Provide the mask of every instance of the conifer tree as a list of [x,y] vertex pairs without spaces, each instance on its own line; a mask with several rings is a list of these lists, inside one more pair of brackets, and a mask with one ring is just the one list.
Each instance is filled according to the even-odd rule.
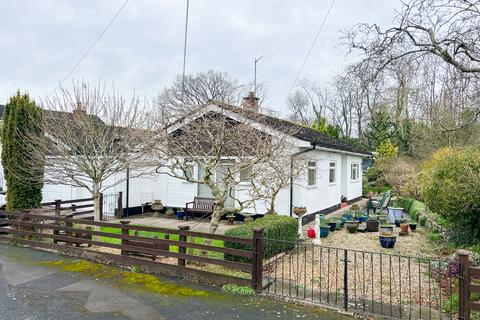
[[11,97],[5,108],[3,116],[3,121],[1,138],[2,142],[2,162],[7,190],[7,210],[14,210],[27,209],[39,207],[42,199],[43,178],[44,170],[43,164],[32,168],[28,165],[28,160],[35,149],[35,144],[26,141],[25,136],[35,135],[43,138],[43,133],[39,124],[42,118],[42,109],[36,105],[34,101],[30,99],[29,94],[17,92],[15,95]]

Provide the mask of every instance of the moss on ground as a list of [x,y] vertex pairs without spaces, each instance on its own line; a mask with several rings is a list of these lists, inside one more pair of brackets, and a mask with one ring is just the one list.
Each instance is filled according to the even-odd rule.
[[153,275],[134,272],[121,270],[117,268],[100,264],[85,260],[75,260],[66,259],[62,260],[46,261],[40,263],[42,266],[58,268],[60,271],[82,273],[97,278],[106,279],[115,281],[117,285],[127,285],[132,286],[138,289],[165,295],[169,295],[190,297],[194,296],[199,297],[207,297],[210,293],[204,290],[193,289],[170,282],[166,282]]

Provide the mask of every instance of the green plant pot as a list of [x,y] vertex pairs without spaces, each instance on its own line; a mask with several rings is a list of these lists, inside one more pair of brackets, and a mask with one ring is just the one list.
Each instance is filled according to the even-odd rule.
[[359,225],[359,222],[357,221],[347,221],[345,224],[345,226],[347,229],[349,233],[356,233]]
[[330,227],[328,226],[321,226],[320,229],[320,238],[326,238],[328,235],[330,231]]

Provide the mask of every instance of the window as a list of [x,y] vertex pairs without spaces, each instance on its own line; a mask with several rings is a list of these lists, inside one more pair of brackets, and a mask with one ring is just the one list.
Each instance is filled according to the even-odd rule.
[[359,178],[359,165],[358,163],[354,163],[352,164],[351,165],[351,180],[358,180]]
[[240,181],[244,181],[242,182],[249,181],[251,179],[252,173],[252,168],[253,167],[250,166],[240,169]]
[[318,164],[314,161],[308,161],[308,184],[309,186],[313,186],[316,185],[316,174],[317,170],[316,165]]
[[329,167],[329,183],[335,183],[336,181],[336,163],[334,162],[330,162]]

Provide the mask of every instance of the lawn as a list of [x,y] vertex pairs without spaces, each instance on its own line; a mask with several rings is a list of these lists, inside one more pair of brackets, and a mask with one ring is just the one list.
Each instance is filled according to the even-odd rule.
[[[136,231],[140,237],[144,237],[151,238],[157,237],[159,239],[165,239],[165,233],[158,232],[142,231]],[[121,228],[104,227],[100,227],[100,231],[115,234],[121,234]],[[121,244],[121,239],[114,238],[108,237],[100,237],[100,241],[108,243],[117,244]],[[209,257],[220,259],[225,258],[223,253],[209,251],[208,253]],[[224,242],[221,240],[211,240],[211,246],[224,247]],[[203,244],[205,240],[204,238],[198,237],[194,238],[194,242],[199,244]],[[169,252],[178,252],[178,246],[169,246]],[[179,240],[179,236],[175,234],[170,234],[170,240]],[[201,255],[201,250],[197,249],[193,249],[193,255]],[[130,235],[134,235],[135,231],[130,229]],[[188,242],[192,241],[189,237]]]

